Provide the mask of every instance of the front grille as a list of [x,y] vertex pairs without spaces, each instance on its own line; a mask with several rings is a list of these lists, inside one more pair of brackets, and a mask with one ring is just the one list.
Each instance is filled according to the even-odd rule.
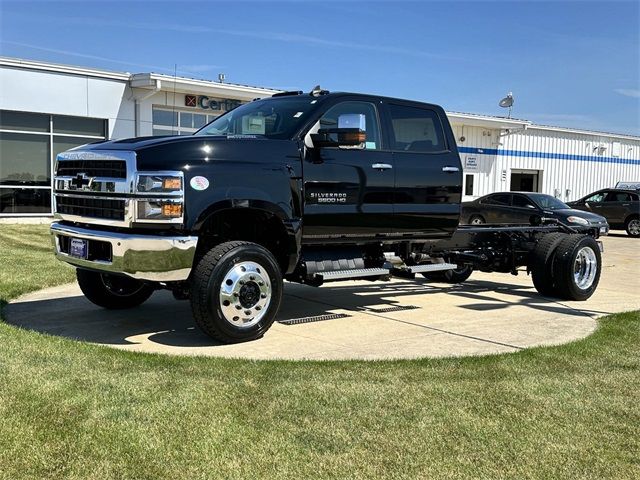
[[74,177],[82,172],[89,177],[126,178],[126,162],[122,160],[66,160],[64,161],[59,161],[56,173],[59,176],[70,176]]
[[78,216],[105,219],[123,221],[125,216],[125,201],[123,200],[70,197],[56,196],[56,209],[57,213]]

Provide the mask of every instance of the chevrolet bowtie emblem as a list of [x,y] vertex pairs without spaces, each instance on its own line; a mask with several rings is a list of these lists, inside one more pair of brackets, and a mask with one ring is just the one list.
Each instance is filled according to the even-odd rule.
[[91,183],[92,183],[93,179],[88,177],[83,173],[79,173],[75,178],[70,181],[70,185],[76,188],[77,189],[83,189],[83,187],[88,186],[90,187]]

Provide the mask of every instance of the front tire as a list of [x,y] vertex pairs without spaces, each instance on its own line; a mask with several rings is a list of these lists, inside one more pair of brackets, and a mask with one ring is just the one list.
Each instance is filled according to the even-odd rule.
[[280,306],[283,290],[283,280],[277,261],[269,251],[255,243],[237,241],[223,243],[212,248],[200,260],[194,270],[191,285],[190,299],[193,316],[199,328],[214,339],[224,343],[235,343],[253,340],[262,337],[273,323]]
[[129,309],[140,305],[146,301],[154,291],[152,287],[139,280],[134,279],[130,277],[106,274],[77,268],[76,273],[78,283],[85,297],[93,303],[101,307],[108,309]]
[[469,223],[471,225],[481,225],[486,223],[485,219],[482,216],[478,215],[474,215],[470,218]]
[[628,235],[635,238],[640,237],[640,218],[635,217],[628,219],[625,223],[625,229]]

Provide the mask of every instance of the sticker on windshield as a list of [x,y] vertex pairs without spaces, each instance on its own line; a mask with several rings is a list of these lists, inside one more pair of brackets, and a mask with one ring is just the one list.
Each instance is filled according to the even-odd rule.
[[209,183],[208,179],[202,176],[194,176],[190,181],[190,185],[193,189],[197,191],[201,191],[205,190],[209,187]]

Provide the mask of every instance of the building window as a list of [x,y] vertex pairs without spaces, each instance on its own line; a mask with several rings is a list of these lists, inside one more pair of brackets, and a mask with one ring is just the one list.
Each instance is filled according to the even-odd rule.
[[211,114],[199,113],[192,111],[176,111],[168,109],[153,107],[152,113],[153,131],[153,136],[168,135],[191,135],[204,126],[218,117],[222,113]]
[[474,194],[474,175],[472,174],[466,174],[465,177],[465,195],[469,196],[473,196]]
[[0,216],[15,215],[52,215],[52,189],[53,161],[58,153],[82,145],[106,139],[107,133],[107,121],[100,119],[10,111],[0,111]]

